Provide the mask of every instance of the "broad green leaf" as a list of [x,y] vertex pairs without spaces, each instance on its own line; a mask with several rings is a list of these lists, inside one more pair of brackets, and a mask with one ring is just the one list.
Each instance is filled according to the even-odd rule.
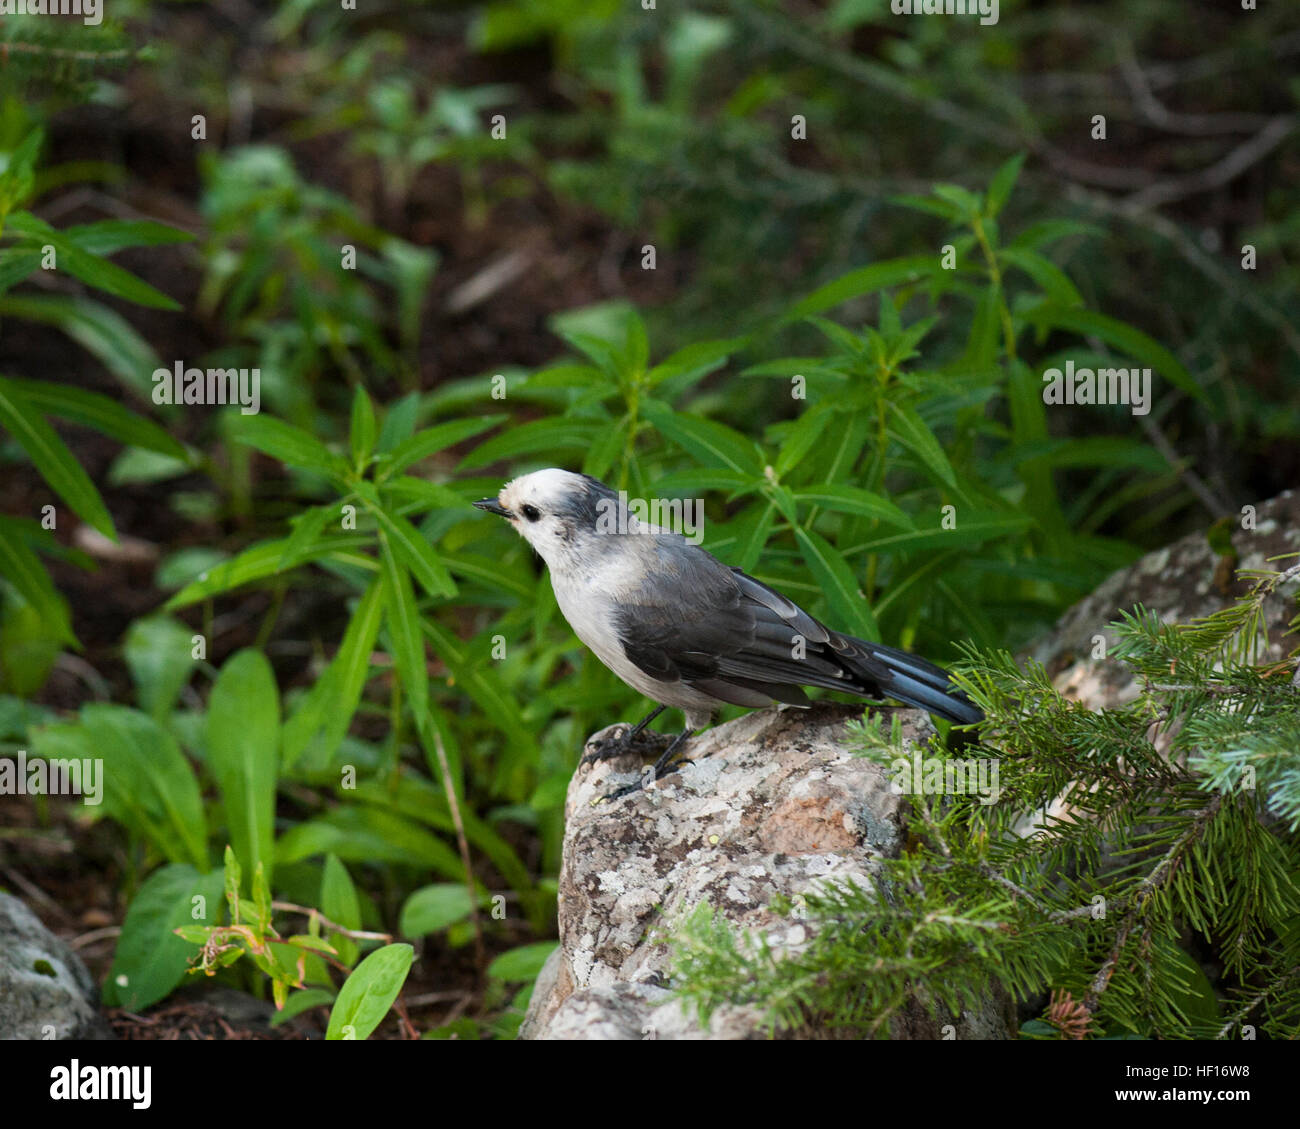
[[195,237],[188,232],[149,220],[125,220],[107,219],[84,225],[76,225],[63,229],[64,237],[88,253],[99,256],[108,256],[128,247],[165,245],[192,241]]
[[893,417],[893,423],[888,432],[905,447],[914,453],[936,478],[953,489],[957,489],[956,477],[944,451],[929,427],[915,410],[907,405],[891,402],[890,407]]
[[1171,352],[1148,335],[1121,321],[1087,309],[1065,308],[1055,304],[1038,306],[1023,315],[1037,325],[1067,330],[1082,336],[1096,336],[1145,366],[1149,366],[1176,386],[1203,402],[1207,399],[1204,391]]
[[202,575],[171,598],[163,608],[168,611],[191,604],[199,600],[331,554],[343,553],[354,554],[348,559],[359,564],[364,560],[374,569],[374,562],[356,552],[358,545],[358,535],[350,533],[323,537],[306,547],[295,557],[286,557],[287,539],[258,543],[231,560],[222,562]]
[[464,868],[459,855],[452,847],[409,820],[390,812],[356,804],[335,808],[326,815],[294,825],[278,838],[275,846],[277,863],[285,865],[316,855],[334,853],[342,860],[363,863],[392,863],[426,868],[455,880],[464,881]]
[[420,404],[419,393],[413,391],[405,395],[390,405],[385,413],[377,444],[377,451],[382,454],[390,453],[401,443],[412,437],[419,416]]
[[91,480],[39,411],[28,402],[15,382],[0,377],[0,425],[7,429],[31,459],[37,470],[53,490],[80,516],[105,536],[116,540],[116,534],[111,518]]
[[891,502],[879,495],[856,487],[835,484],[826,486],[800,488],[795,491],[795,498],[799,503],[818,506],[837,512],[878,519],[899,528],[912,529],[915,525],[910,517]]
[[994,218],[1000,213],[1018,178],[1027,155],[1024,151],[1013,156],[1001,165],[993,177],[984,201],[984,214]]
[[69,239],[66,234],[27,212],[14,212],[7,217],[6,227],[9,232],[22,235],[42,245],[50,244],[55,250],[57,269],[66,272],[91,286],[138,305],[167,310],[181,310],[178,303],[134,275],[106,259],[87,252]]
[[358,384],[354,394],[349,437],[351,454],[354,465],[359,467],[364,466],[374,449],[376,438],[376,420],[373,405],[363,386]]
[[166,997],[184,979],[190,960],[197,955],[196,945],[174,934],[175,928],[219,925],[223,876],[219,869],[203,874],[184,863],[171,863],[154,872],[138,889],[126,914],[110,971],[104,985],[105,1003],[132,1011],[142,1011]]
[[368,955],[349,976],[342,988],[331,1012],[326,1036],[327,1040],[366,1040],[384,1018],[400,992],[413,960],[414,948],[406,944],[390,944]]
[[387,512],[380,507],[372,511],[383,532],[386,543],[430,596],[445,598],[455,597],[457,591],[455,583],[430,543],[405,519]]
[[0,296],[0,315],[41,322],[55,326],[97,358],[122,384],[144,400],[149,401],[156,386],[151,376],[161,367],[159,358],[150,344],[118,313],[95,300],[78,296],[23,294]]
[[1083,306],[1083,300],[1074,284],[1062,270],[1049,260],[1035,251],[1023,248],[1009,247],[1000,250],[997,255],[1003,263],[1023,270],[1040,288],[1051,302],[1062,307]]
[[244,866],[254,871],[262,863],[269,881],[274,860],[273,834],[280,739],[279,695],[271,667],[260,651],[248,648],[226,660],[211,693],[208,711],[207,742],[208,763],[221,791],[233,847]]
[[313,987],[296,991],[289,994],[283,1007],[270,1018],[269,1025],[273,1028],[277,1027],[313,1008],[334,1003],[337,994],[331,989]]
[[468,917],[473,905],[467,886],[459,884],[434,884],[419,888],[408,897],[400,913],[399,932],[404,936],[416,938],[445,929],[449,926]]
[[979,544],[1028,529],[1034,525],[1033,519],[1026,516],[990,517],[986,515],[965,516],[959,506],[956,527],[951,529],[935,528],[917,530],[874,538],[845,550],[846,555],[870,552],[886,554]]
[[781,324],[796,321],[833,308],[848,300],[904,283],[920,281],[938,269],[937,256],[913,256],[876,263],[853,271],[821,287],[789,308],[780,320]]
[[90,427],[125,444],[153,451],[190,464],[191,460],[186,449],[156,424],[127,410],[108,397],[69,386],[40,381],[12,380],[12,384],[32,407],[45,414]]
[[487,415],[477,419],[457,419],[434,425],[414,434],[394,447],[380,462],[380,477],[386,477],[403,471],[412,464],[480,434],[511,417],[504,415]]
[[719,422],[677,412],[661,402],[650,400],[643,404],[644,415],[659,432],[706,465],[723,466],[744,474],[756,477],[762,473],[762,458],[753,441]]
[[434,650],[454,676],[457,686],[472,698],[490,721],[508,735],[516,752],[530,763],[540,754],[533,732],[523,719],[517,698],[502,682],[499,675],[491,664],[473,661],[469,645],[435,621],[427,619],[421,622],[421,628],[430,639]]
[[418,503],[421,510],[434,508],[449,509],[465,508],[467,504],[463,498],[448,486],[408,476],[400,476],[386,481],[382,485],[383,493],[402,503]]
[[123,649],[124,657],[135,684],[140,707],[161,724],[165,722],[194,668],[192,629],[163,614],[155,614],[134,621],[128,630]]
[[601,424],[565,418],[546,418],[512,427],[488,440],[464,457],[459,464],[459,469],[471,469],[484,466],[496,461],[543,452],[549,457],[576,450],[584,450],[597,440]]
[[420,616],[411,583],[410,575],[404,563],[400,560],[387,536],[381,534],[382,548],[381,559],[384,588],[385,622],[392,651],[392,658],[413,714],[417,717],[422,716],[427,705],[428,679]]
[[[360,930],[362,921],[360,902],[355,887],[345,866],[332,852],[326,858],[323,872],[320,899],[320,908],[325,917],[337,924],[351,930]],[[356,941],[341,934],[330,932],[332,942],[341,961],[349,967],[354,965],[360,953]]]
[[852,570],[842,556],[814,531],[796,527],[795,533],[810,571],[822,589],[830,614],[830,626],[872,641],[880,640],[880,630],[861,592]]
[[376,577],[370,584],[350,619],[341,644],[330,665],[285,724],[283,736],[283,763],[286,771],[293,765],[319,732],[323,730],[320,745],[313,750],[312,762],[320,765],[328,762],[346,733],[360,700],[370,670],[370,659],[378,634],[384,611],[382,578]]
[[231,438],[236,442],[253,447],[267,455],[289,466],[322,474],[340,483],[346,478],[347,467],[343,460],[329,451],[321,442],[307,432],[276,419],[262,415],[245,415],[238,413],[228,417],[226,425]]
[[80,729],[95,751],[91,755],[103,758],[104,809],[146,837],[170,862],[190,861],[203,873],[209,869],[207,822],[196,776],[174,738],[147,714],[121,706],[93,703],[82,708]]
[[557,941],[541,941],[520,946],[503,953],[492,961],[487,971],[489,978],[506,981],[528,981],[536,979],[551,954],[558,946]]
[[42,618],[51,636],[73,647],[81,646],[72,631],[68,605],[55,588],[35,551],[27,544],[21,524],[16,519],[0,517],[0,575],[11,584],[26,603]]

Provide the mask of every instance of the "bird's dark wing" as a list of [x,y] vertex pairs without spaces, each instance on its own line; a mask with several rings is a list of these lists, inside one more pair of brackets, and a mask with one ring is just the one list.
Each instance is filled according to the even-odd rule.
[[616,627],[627,659],[648,675],[663,682],[681,682],[723,701],[749,706],[766,705],[772,700],[801,705],[809,703],[799,686],[814,686],[861,695],[893,697],[958,721],[977,720],[980,714],[951,688],[946,671],[913,655],[831,631],[783,595],[737,569],[727,567],[700,548],[678,544],[650,550],[655,558],[646,572],[657,580],[620,594],[621,613]]

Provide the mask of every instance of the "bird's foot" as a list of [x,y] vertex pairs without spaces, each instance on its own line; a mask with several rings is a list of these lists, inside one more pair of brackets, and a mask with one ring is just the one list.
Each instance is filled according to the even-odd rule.
[[604,728],[588,738],[579,767],[633,753],[643,756],[658,756],[673,740],[672,736],[647,729],[635,731],[633,726],[621,723]]
[[620,799],[651,786],[652,782],[656,783],[684,766],[693,762],[685,758],[679,759],[652,773],[652,766],[647,764],[634,782],[607,793],[599,802],[609,803]]
[[633,783],[608,793],[602,800],[606,801],[614,801],[652,785],[691,762],[680,753],[685,744],[693,734],[693,730],[688,730],[670,740],[652,767],[647,766]]

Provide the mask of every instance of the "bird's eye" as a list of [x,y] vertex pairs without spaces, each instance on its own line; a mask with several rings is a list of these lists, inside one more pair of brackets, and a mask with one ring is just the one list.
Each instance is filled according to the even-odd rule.
[[522,505],[523,516],[530,522],[536,522],[541,516],[539,511],[533,506],[529,504]]

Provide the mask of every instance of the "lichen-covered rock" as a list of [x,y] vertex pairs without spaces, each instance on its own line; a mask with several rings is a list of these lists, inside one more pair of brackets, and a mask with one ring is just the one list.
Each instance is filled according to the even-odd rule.
[[112,1037],[96,1006],[97,989],[83,962],[70,947],[47,929],[23,902],[0,891],[0,1039],[100,1039]]
[[[710,730],[689,744],[692,763],[648,789],[612,802],[602,800],[641,766],[634,754],[602,763],[575,775],[568,792],[566,837],[559,889],[560,947],[538,982],[521,1038],[761,1038],[768,1034],[758,1011],[746,1008],[719,1009],[706,1030],[671,997],[663,979],[669,954],[659,930],[706,901],[734,926],[763,932],[774,949],[804,945],[808,931],[798,916],[779,916],[769,908],[777,894],[795,901],[823,881],[850,879],[867,888],[882,858],[896,856],[903,842],[901,797],[892,793],[887,772],[847,751],[845,722],[861,715],[861,707],[821,704],[810,710],[763,710]],[[895,1023],[895,1037],[934,1037],[940,1029],[918,1010]],[[915,710],[899,710],[905,738],[923,743],[933,732],[928,716]],[[1009,1032],[994,1012],[962,1018],[956,1027]]]
[[[1205,533],[1191,534],[1116,573],[1062,616],[1052,631],[1029,650],[1029,655],[1044,665],[1061,694],[1099,710],[1132,700],[1139,692],[1131,671],[1125,664],[1102,656],[1098,638],[1103,638],[1106,652],[1117,640],[1107,625],[1140,604],[1168,623],[1192,621],[1229,606],[1252,588],[1250,582],[1238,574],[1243,570],[1286,570],[1297,558],[1270,563],[1270,558],[1300,551],[1300,491],[1291,490],[1256,506],[1251,528],[1242,528],[1239,521],[1230,539],[1237,559],[1216,552]],[[1286,626],[1294,613],[1294,602],[1283,597],[1296,589],[1293,585],[1264,604],[1272,659],[1280,659],[1298,644],[1295,637],[1285,638]]]

